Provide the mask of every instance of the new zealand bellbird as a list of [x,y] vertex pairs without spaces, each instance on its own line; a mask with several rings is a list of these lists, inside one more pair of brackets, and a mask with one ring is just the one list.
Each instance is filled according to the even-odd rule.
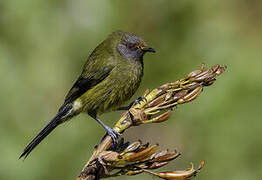
[[119,133],[102,123],[102,121],[98,119],[97,115],[113,110],[124,109],[119,107],[126,101],[129,100],[138,88],[140,84],[143,74],[143,57],[146,52],[155,52],[155,50],[147,45],[141,37],[127,32],[117,31],[109,35],[107,39],[97,46],[91,54],[84,65],[82,73],[76,81],[66,96],[63,104],[56,115],[26,147],[20,157],[27,157],[32,150],[50,133],[59,125],[77,115],[84,112],[99,122],[115,142]]

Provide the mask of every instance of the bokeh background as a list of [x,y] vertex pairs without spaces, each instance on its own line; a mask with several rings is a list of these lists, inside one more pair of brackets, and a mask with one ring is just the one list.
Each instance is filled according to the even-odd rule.
[[[89,157],[94,146],[104,134],[104,130],[93,120],[86,115],[81,115],[57,129],[41,143],[25,161],[17,159],[25,146],[52,117],[62,103],[65,95],[79,74],[83,64],[93,49],[113,31],[120,29],[141,35],[158,53],[145,55],[145,74],[139,92],[134,96],[138,97],[147,88],[154,88],[166,82],[172,81],[182,77],[187,73],[199,67],[202,62],[210,66],[217,64],[227,65],[228,69],[213,86],[206,88],[201,96],[194,102],[178,107],[169,121],[159,125],[147,125],[129,130],[125,135],[128,141],[141,139],[145,142],[160,143],[162,149],[167,148],[172,149],[177,148],[182,152],[182,156],[163,169],[174,170],[187,168],[190,162],[197,164],[202,160],[206,160],[207,164],[196,179],[207,180],[244,180],[248,179],[257,180],[262,179],[262,124],[261,120],[262,80],[261,68],[262,64],[262,0],[204,0],[200,1],[192,0],[143,0],[98,0],[0,0],[0,7],[0,118],[0,179],[18,179],[22,180],[35,179],[39,180],[54,179],[70,180],[75,178]],[[112,125],[119,117],[119,112],[112,112],[101,117],[108,125]],[[152,176],[146,174],[133,177],[121,177],[115,179],[152,179]]]

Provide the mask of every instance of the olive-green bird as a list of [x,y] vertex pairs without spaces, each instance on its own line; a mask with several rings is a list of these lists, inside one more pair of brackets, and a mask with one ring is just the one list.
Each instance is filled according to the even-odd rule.
[[143,57],[146,52],[155,52],[155,50],[147,45],[141,37],[127,32],[117,31],[109,35],[107,39],[97,46],[91,54],[84,65],[83,70],[81,74],[68,93],[63,104],[56,115],[26,147],[20,157],[26,158],[33,149],[49,134],[59,125],[77,115],[83,112],[85,112],[103,126],[103,127],[111,137],[115,143],[119,134],[119,133],[102,123],[102,121],[96,116],[108,111],[128,109],[128,107],[120,107],[125,101],[129,100],[139,87],[143,74]]

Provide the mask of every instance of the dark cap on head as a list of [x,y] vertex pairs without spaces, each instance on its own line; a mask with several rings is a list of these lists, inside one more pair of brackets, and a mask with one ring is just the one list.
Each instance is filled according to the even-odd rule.
[[119,40],[117,44],[117,49],[120,54],[126,59],[131,60],[141,60],[146,52],[156,52],[153,48],[149,47],[141,37],[131,33],[127,32],[120,31],[116,31],[111,34],[113,36],[118,38]]

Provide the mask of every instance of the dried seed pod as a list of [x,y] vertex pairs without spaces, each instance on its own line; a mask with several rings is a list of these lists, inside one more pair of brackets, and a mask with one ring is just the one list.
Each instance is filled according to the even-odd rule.
[[[186,78],[185,78],[178,80],[174,82],[167,83],[163,85],[159,88],[158,89],[162,91],[164,94],[164,91],[166,91],[170,89],[172,89],[179,88],[186,80]],[[160,94],[162,94],[161,92]]]
[[147,169],[156,169],[164,166],[168,164],[170,162],[155,162],[151,164]]
[[208,82],[203,83],[203,86],[208,86],[212,85],[215,81],[217,79],[213,79],[211,80],[206,81]]
[[136,150],[141,146],[142,142],[139,140],[140,141],[136,141],[130,144],[121,154],[123,154],[135,151]]
[[166,93],[165,100],[166,101],[172,97],[173,92],[171,91],[169,91]]
[[125,153],[121,153],[123,161],[124,160],[125,161],[127,157],[128,157],[132,155],[137,153],[135,152],[129,152]]
[[191,90],[196,88],[201,85],[201,84],[197,82],[193,82],[189,84],[188,84],[183,87],[185,89]]
[[157,158],[164,155],[168,153],[168,150],[164,150],[160,152],[155,155],[154,158]]
[[216,72],[219,68],[220,67],[217,63],[217,65],[215,65],[212,67],[211,68],[213,72]]
[[160,123],[165,121],[168,120],[172,113],[172,112],[173,111],[169,110],[156,117],[146,121],[143,121],[144,124],[149,123]]
[[144,93],[141,95],[144,97],[146,97],[149,93],[150,92],[149,89],[146,89]]
[[144,160],[148,158],[153,154],[155,153],[158,147],[158,145],[154,145],[150,147],[136,153],[130,155],[124,158],[126,159],[123,159],[129,162],[133,162],[140,161]]
[[[153,115],[154,115],[159,113],[160,111],[161,110],[156,110],[150,109],[152,110],[148,109],[146,111],[145,109],[145,114],[149,116],[147,116],[149,120],[152,114]],[[142,122],[145,123],[145,121]],[[157,109],[158,109],[158,108],[157,107]]]
[[147,167],[149,166],[144,163],[137,165],[136,166],[142,169],[144,169],[149,168]]
[[186,95],[188,91],[189,90],[182,90],[178,92],[173,96],[173,99],[174,101],[179,99]]
[[205,82],[214,80],[217,75],[214,73],[212,75],[211,73],[208,77],[208,78],[205,79]]
[[212,73],[210,72],[212,71],[208,69],[208,70],[203,71],[199,74],[194,77],[194,78],[198,78],[203,76],[204,75]]
[[201,70],[195,70],[191,72],[187,75],[186,74],[186,78],[191,78],[196,76],[202,72]]
[[208,71],[203,72],[203,75],[202,73],[199,75],[193,78],[194,81],[200,82],[204,81],[209,78],[212,73],[212,71],[211,73],[208,69]]
[[142,109],[138,109],[133,108],[129,109],[129,111],[132,115],[133,116],[132,119],[133,125],[138,125],[143,123],[143,120],[144,122],[147,118],[147,115],[145,113]]
[[204,87],[200,86],[198,87],[182,98],[177,101],[179,104],[180,104],[192,101],[193,100],[199,96],[203,88]]
[[154,159],[157,154],[158,153],[155,153],[151,155],[149,159]]
[[170,104],[170,101],[169,103],[165,103],[168,105],[164,105],[158,108],[160,110],[169,109],[174,107],[179,103],[175,102],[174,102]]
[[100,162],[109,163],[115,162],[120,159],[122,159],[122,157],[119,153],[112,151],[105,151],[101,152],[98,158],[100,161]]
[[177,80],[177,81],[169,83],[172,88],[174,88],[179,87],[182,81],[181,80]]
[[163,172],[155,173],[151,171],[147,170],[144,169],[144,171],[159,177],[160,178],[168,180],[187,180],[191,178],[191,177],[196,175],[204,165],[204,162],[202,161],[199,166],[198,169],[194,169],[192,162],[191,164],[191,168],[187,169],[188,170],[177,171]]
[[148,148],[149,146],[149,142],[148,142],[144,144],[139,147],[137,151],[136,149],[136,152],[139,152],[144,150]]
[[161,156],[156,157],[152,160],[150,161],[155,162],[163,162],[170,161],[176,158],[182,154],[175,152],[173,153],[168,153]]
[[206,69],[205,64],[203,62],[200,67],[201,72],[202,71],[205,71]]
[[221,66],[217,69],[216,73],[217,75],[221,75],[227,68],[227,66]]
[[135,170],[131,171],[131,170],[126,173],[124,174],[126,175],[130,175],[128,176],[135,175],[139,174],[143,172],[143,170],[139,169],[141,170]]
[[157,105],[165,101],[165,94],[162,95],[156,98],[147,105],[147,107],[152,107]]

